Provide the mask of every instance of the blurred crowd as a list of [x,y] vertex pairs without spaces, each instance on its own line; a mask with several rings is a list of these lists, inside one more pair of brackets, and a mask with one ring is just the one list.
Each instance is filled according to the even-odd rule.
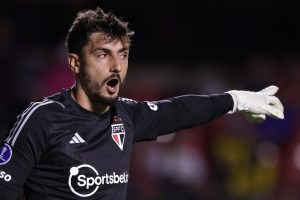
[[[137,42],[133,43],[128,75],[122,96],[138,100],[157,100],[188,93],[205,94],[221,93],[231,89],[252,90],[259,90],[271,84],[277,85],[280,89],[278,95],[285,108],[285,119],[280,121],[268,118],[264,124],[250,124],[240,115],[226,115],[207,124],[191,129],[184,130],[161,137],[156,141],[139,143],[135,144],[132,158],[128,199],[133,200],[194,200],[198,199],[213,200],[300,200],[300,129],[300,54],[297,50],[273,54],[267,51],[254,51],[241,59],[237,57],[238,63],[226,58],[213,57],[217,62],[202,61],[192,54],[192,62],[185,51],[185,59],[157,59],[151,60],[134,58],[140,56],[143,46],[137,47],[137,45],[149,44],[149,41],[144,41],[142,36],[137,36]],[[21,1],[21,6],[13,8],[14,4],[7,4],[10,10],[5,12],[5,7],[1,7],[0,22],[0,63],[1,67],[0,80],[1,93],[0,104],[0,140],[4,135],[8,126],[29,102],[54,93],[73,85],[74,78],[67,66],[67,53],[63,43],[65,34],[76,12],[80,9],[94,6],[98,2],[89,0],[84,3],[80,1],[69,1],[65,0],[60,3],[55,16],[50,14],[55,10],[47,10],[46,5],[51,5],[55,8],[54,4],[39,5],[43,8],[37,11],[36,1]],[[38,18],[48,14],[54,18]],[[17,9],[15,14],[10,13],[11,9]],[[159,26],[164,26],[168,21],[163,21]],[[168,53],[165,58],[173,58]],[[174,57],[180,56],[181,52],[177,53]],[[171,24],[172,30],[177,25]],[[123,14],[118,6],[119,13]],[[150,21],[150,16],[145,21]],[[177,39],[174,35],[170,38]],[[151,52],[154,57],[156,52]],[[26,6],[28,2],[32,6]],[[238,51],[237,56],[242,54]],[[162,32],[169,29],[165,28]],[[152,56],[143,56],[147,58]]]
[[[147,142],[136,144],[132,161],[132,180],[129,195],[130,199],[197,199],[216,200],[220,199],[237,200],[295,200],[300,198],[300,193],[297,189],[300,185],[300,111],[300,96],[298,86],[300,82],[300,61],[296,55],[279,59],[265,55],[258,55],[248,60],[244,67],[240,69],[222,68],[211,66],[198,66],[187,72],[186,68],[177,66],[161,66],[159,70],[154,70],[149,66],[144,70],[129,75],[128,82],[127,95],[142,100],[149,98],[158,99],[190,92],[202,94],[210,94],[219,93],[232,89],[258,90],[273,83],[280,88],[278,95],[285,107],[285,119],[281,121],[268,118],[264,124],[250,124],[240,115],[227,115],[202,126],[163,136],[154,142]],[[139,89],[134,84],[137,80],[139,88],[147,88],[146,92],[138,93]],[[156,80],[154,84],[151,80]]]

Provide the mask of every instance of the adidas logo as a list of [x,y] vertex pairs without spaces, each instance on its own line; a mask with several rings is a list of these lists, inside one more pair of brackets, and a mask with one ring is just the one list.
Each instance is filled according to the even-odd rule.
[[81,143],[85,143],[85,140],[76,132],[72,138],[69,142],[71,144],[76,144],[74,143],[78,144]]

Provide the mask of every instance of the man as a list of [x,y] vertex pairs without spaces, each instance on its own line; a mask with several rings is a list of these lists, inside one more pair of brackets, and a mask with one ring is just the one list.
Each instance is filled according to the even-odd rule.
[[230,91],[223,94],[206,96],[194,95],[186,95],[155,102],[137,102],[133,100],[118,97],[121,88],[127,72],[131,32],[127,27],[127,23],[123,22],[111,13],[106,13],[99,8],[95,10],[89,10],[78,13],[68,33],[66,42],[69,52],[69,65],[76,78],[74,86],[59,93],[30,104],[19,116],[0,148],[0,199],[14,199],[23,188],[26,200],[91,199],[121,200],[126,198],[130,156],[133,143],[146,140],[154,140],[160,135],[167,134],[180,129],[192,127],[202,124],[227,113],[234,113],[238,111],[244,113],[248,120],[262,122],[267,115],[275,118],[284,119],[283,108],[278,98],[274,96],[278,88],[271,86],[259,92],[237,91]]

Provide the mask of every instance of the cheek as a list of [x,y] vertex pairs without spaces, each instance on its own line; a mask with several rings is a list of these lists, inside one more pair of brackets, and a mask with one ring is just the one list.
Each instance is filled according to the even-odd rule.
[[91,68],[87,67],[82,71],[81,70],[81,75],[83,79],[84,82],[89,85],[99,84],[101,82],[101,78],[102,78],[97,72],[97,71]]
[[127,68],[126,68],[122,70],[120,74],[121,75],[121,79],[124,80],[127,74]]
[[85,66],[87,67],[87,72],[92,79],[93,80],[100,80],[104,78],[105,76],[105,68],[98,64],[93,62],[91,62],[89,66]]

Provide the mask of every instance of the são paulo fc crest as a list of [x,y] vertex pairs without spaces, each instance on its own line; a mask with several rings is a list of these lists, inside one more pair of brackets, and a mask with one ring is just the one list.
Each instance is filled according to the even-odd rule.
[[121,123],[119,124],[113,124],[111,125],[112,131],[112,138],[114,141],[122,151],[123,149],[123,147],[125,139],[125,128],[123,124]]

